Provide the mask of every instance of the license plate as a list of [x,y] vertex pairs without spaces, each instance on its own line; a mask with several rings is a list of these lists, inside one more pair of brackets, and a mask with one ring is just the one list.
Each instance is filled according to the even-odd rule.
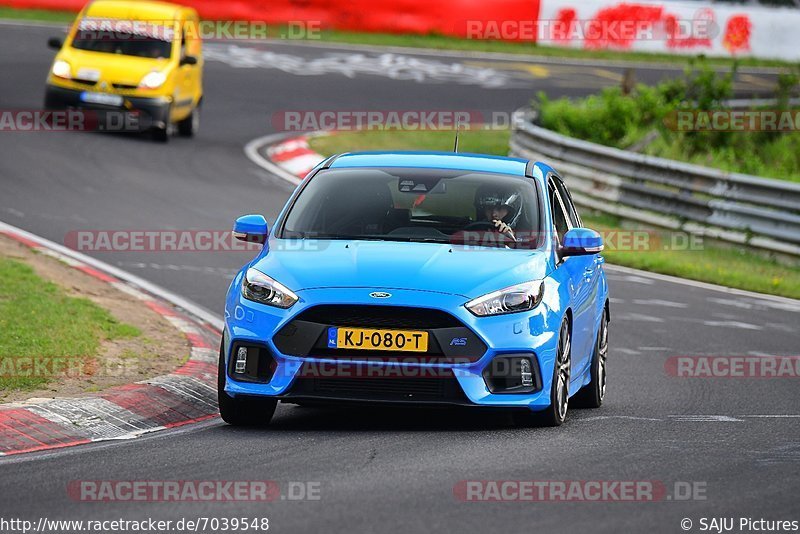
[[86,91],[82,93],[80,98],[83,102],[115,106],[120,106],[123,102],[122,96],[110,94]]
[[428,333],[423,331],[386,330],[340,327],[330,327],[328,331],[328,347],[341,349],[394,351],[407,352],[426,352],[428,348]]

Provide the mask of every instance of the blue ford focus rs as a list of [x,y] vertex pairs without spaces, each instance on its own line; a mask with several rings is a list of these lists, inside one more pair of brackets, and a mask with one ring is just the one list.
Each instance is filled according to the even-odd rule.
[[605,394],[609,315],[609,293],[603,267],[601,235],[583,227],[570,195],[556,171],[545,163],[464,153],[348,153],[327,159],[311,171],[290,198],[270,231],[262,215],[246,215],[234,222],[235,237],[264,245],[261,251],[233,280],[226,298],[224,334],[220,350],[218,383],[220,412],[226,422],[236,425],[268,424],[279,401],[300,404],[360,403],[474,406],[510,412],[517,424],[561,425],[569,407],[600,407]]

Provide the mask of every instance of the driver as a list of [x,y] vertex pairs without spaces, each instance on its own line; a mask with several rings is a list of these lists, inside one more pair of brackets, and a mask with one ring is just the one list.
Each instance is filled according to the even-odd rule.
[[522,211],[521,196],[518,191],[513,190],[497,185],[489,184],[480,187],[476,193],[475,206],[478,219],[492,223],[497,231],[508,236],[516,242],[514,231]]

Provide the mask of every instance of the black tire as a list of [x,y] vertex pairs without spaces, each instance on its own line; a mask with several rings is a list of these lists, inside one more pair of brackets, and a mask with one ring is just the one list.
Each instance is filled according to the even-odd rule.
[[525,409],[512,412],[512,417],[516,426],[525,427],[537,426],[554,427],[559,426],[565,422],[569,403],[569,384],[571,365],[571,337],[569,320],[565,318],[560,327],[556,361],[554,365],[553,378],[551,384],[550,398],[551,402],[549,407],[544,410],[535,412]]
[[177,128],[178,134],[182,137],[192,137],[198,133],[200,124],[200,112],[199,107],[195,106],[189,116],[177,123]]
[[165,143],[169,141],[169,127],[163,128],[154,128],[152,131],[152,138],[156,141],[161,143]]
[[604,309],[595,345],[591,367],[591,381],[586,385],[572,398],[572,406],[579,408],[593,409],[598,408],[602,405],[606,391],[607,367],[608,341],[608,318],[607,313]]
[[225,387],[227,375],[225,365],[224,348],[221,343],[218,370],[218,401],[221,418],[227,423],[234,426],[267,426],[276,410],[277,400],[263,397],[231,397],[225,391]]

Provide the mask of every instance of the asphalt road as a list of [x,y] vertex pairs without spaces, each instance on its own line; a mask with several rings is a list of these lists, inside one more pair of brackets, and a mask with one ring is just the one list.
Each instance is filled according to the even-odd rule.
[[[612,309],[609,394],[602,410],[573,412],[562,428],[519,430],[507,420],[483,413],[446,411],[322,409],[281,406],[269,430],[236,429],[215,421],[127,441],[0,460],[0,518],[63,519],[268,517],[275,532],[543,531],[586,532],[681,532],[680,519],[714,517],[797,520],[800,483],[800,399],[796,379],[691,379],[671,377],[664,369],[667,357],[681,355],[798,355],[800,304],[735,294],[609,269]],[[618,81],[622,71],[618,66],[390,53],[282,43],[210,45],[202,132],[195,140],[174,139],[164,146],[138,137],[120,135],[0,132],[0,219],[58,242],[75,229],[227,229],[238,214],[261,212],[272,222],[291,189],[245,159],[242,148],[250,139],[273,132],[272,113],[301,109],[459,109],[512,112],[540,89],[554,96],[586,94]],[[67,484],[78,480],[275,480],[286,494],[291,482],[319,483],[320,499],[263,503],[78,502],[68,496]],[[660,480],[673,498],[657,502],[461,503],[452,490],[461,480]],[[248,257],[241,253],[97,253],[93,255],[178,293],[212,311],[219,311],[231,275]],[[44,78],[53,54],[44,45],[52,29],[0,25],[0,109],[33,109],[41,107]],[[769,74],[740,73],[739,94],[751,94],[770,85]],[[679,500],[673,483],[692,482],[704,489],[703,499]],[[638,79],[649,81],[676,75],[678,71],[660,68],[636,70]]]

